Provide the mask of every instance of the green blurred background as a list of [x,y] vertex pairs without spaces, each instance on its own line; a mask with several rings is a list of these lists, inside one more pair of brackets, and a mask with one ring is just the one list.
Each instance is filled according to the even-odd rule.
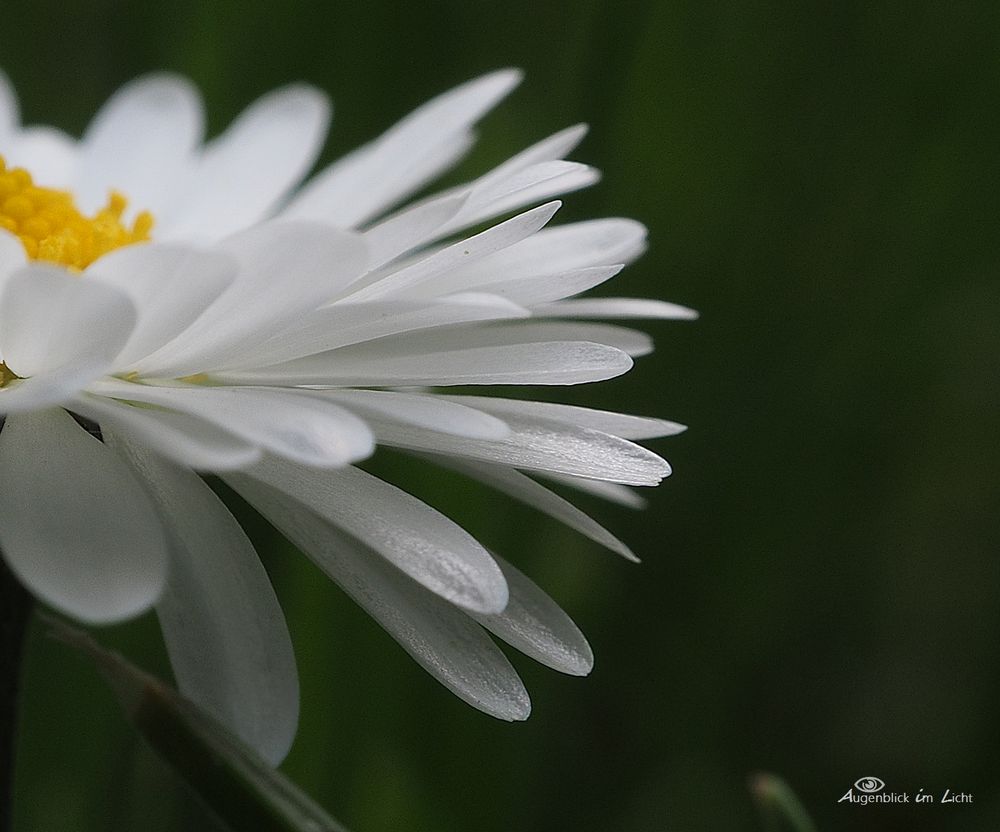
[[[653,323],[659,349],[622,380],[564,392],[575,400],[677,419],[693,426],[688,434],[654,444],[677,470],[642,513],[587,503],[644,557],[636,568],[522,507],[383,453],[372,466],[429,499],[538,580],[570,611],[592,640],[598,665],[588,680],[564,678],[516,658],[534,698],[534,716],[521,726],[494,722],[449,696],[337,590],[261,522],[246,517],[275,580],[295,638],[303,685],[303,723],[285,771],[353,830],[756,830],[761,828],[745,783],[762,769],[787,777],[823,830],[996,830],[1000,825],[997,502],[1000,283],[997,251],[1000,23],[997,3],[540,0],[335,3],[312,1],[127,3],[40,0],[2,4],[0,62],[20,91],[25,118],[77,132],[115,87],[145,70],[168,68],[189,75],[203,88],[214,132],[259,94],[287,81],[307,80],[330,92],[337,106],[326,160],[372,137],[427,97],[503,64],[524,67],[527,83],[483,125],[481,144],[459,174],[468,175],[567,124],[587,120],[593,131],[575,157],[605,170],[602,184],[569,200],[562,219],[624,214],[650,226],[651,251],[615,281],[615,293],[671,299],[700,309],[698,324]],[[18,790],[20,831],[214,829],[190,796],[132,735],[91,669],[36,630],[30,642]],[[898,791],[971,791],[973,805],[859,808],[836,801],[861,775],[877,775]],[[98,634],[150,668],[164,668],[154,622],[146,620]]]

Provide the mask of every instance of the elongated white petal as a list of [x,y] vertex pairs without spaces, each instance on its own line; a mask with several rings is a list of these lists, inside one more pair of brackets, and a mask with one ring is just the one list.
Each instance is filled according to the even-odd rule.
[[269,215],[312,166],[322,147],[329,123],[330,108],[326,95],[311,87],[295,84],[269,93],[250,105],[223,134],[209,144],[195,167],[190,191],[166,218],[168,238],[219,239],[259,221]]
[[678,320],[692,320],[698,318],[698,312],[683,306],[653,299],[613,298],[580,298],[549,303],[535,308],[535,313],[540,316],[552,317],[613,319],[618,318],[636,318]]
[[239,269],[236,279],[209,309],[183,335],[141,363],[139,369],[147,375],[177,377],[224,368],[229,361],[239,364],[243,350],[284,330],[302,315],[317,308],[363,271],[367,255],[360,236],[308,223],[266,223],[221,242],[218,248],[236,259]]
[[579,491],[634,510],[641,510],[647,507],[648,501],[631,487],[611,482],[588,479],[570,475],[566,475],[553,472],[538,472],[538,475],[549,481],[565,485]]
[[60,268],[36,264],[21,269],[7,280],[0,306],[0,348],[10,369],[23,377],[54,371],[73,361],[79,361],[83,352],[94,362],[108,363],[117,353],[135,322],[135,307],[121,291],[99,283],[79,279]]
[[[620,272],[623,267],[620,263],[614,265],[583,268],[560,273],[507,279],[502,273],[493,274],[489,281],[469,288],[476,291],[484,291],[504,297],[520,305],[532,308],[534,314],[540,314],[538,305],[561,299],[587,290],[606,281]],[[438,292],[466,285],[467,279],[450,275],[451,279],[434,287]]]
[[237,388],[165,387],[103,379],[89,389],[103,396],[165,407],[195,416],[223,428],[248,442],[305,465],[321,467],[341,466],[370,455],[374,447],[371,432],[359,418],[335,404],[292,391],[246,387]]
[[498,277],[506,280],[542,274],[554,274],[590,267],[630,263],[645,251],[646,229],[639,223],[629,219],[612,218],[572,223],[544,229],[520,242],[475,263],[465,265],[456,273],[469,287],[497,281]]
[[85,385],[91,374],[80,375],[68,373],[54,373],[21,380],[15,380],[0,389],[0,414],[24,413],[67,402]]
[[130,297],[137,310],[138,322],[129,340],[115,361],[115,370],[130,371],[134,364],[185,331],[233,281],[238,267],[235,259],[222,253],[198,250],[178,245],[152,244],[141,246],[129,246],[118,249],[99,259],[87,269],[87,279],[100,281],[114,287]]
[[463,195],[437,199],[407,208],[363,232],[370,252],[369,268],[374,270],[419,245],[423,245],[439,236],[436,232],[459,211],[464,201]]
[[496,440],[478,440],[446,435],[414,427],[403,426],[374,418],[368,420],[380,443],[418,451],[424,451],[536,471],[552,472],[633,485],[655,485],[670,472],[669,465],[657,455],[627,440],[588,428],[550,423],[510,416],[504,419],[511,429],[507,437]]
[[27,263],[26,253],[24,247],[18,238],[4,229],[0,229],[0,289],[1,291],[7,276]]
[[83,211],[91,211],[104,204],[112,187],[126,194],[135,208],[156,211],[167,205],[176,185],[183,180],[203,131],[202,105],[198,92],[186,79],[168,74],[156,74],[138,78],[119,89],[98,112],[82,138],[78,178],[73,191]]
[[539,163],[513,173],[503,179],[477,185],[470,191],[468,199],[460,212],[440,229],[440,234],[449,234],[522,207],[588,187],[600,179],[599,171],[589,166],[567,161],[549,161]]
[[65,133],[50,127],[38,126],[24,129],[11,138],[9,147],[3,151],[9,167],[23,167],[30,172],[35,182],[46,187],[63,188],[69,187],[75,176],[78,164],[79,154],[77,143]]
[[414,333],[400,340],[405,342],[408,348],[417,352],[432,344],[438,348],[460,349],[466,346],[486,346],[501,347],[510,345],[553,342],[589,342],[615,348],[633,357],[649,354],[653,349],[652,339],[644,332],[615,325],[558,321],[516,320],[512,321],[497,321],[473,327],[460,327],[441,332]]
[[239,359],[239,366],[246,368],[267,366],[392,335],[464,323],[528,318],[530,314],[526,309],[502,298],[486,294],[454,295],[443,301],[373,301],[369,303],[339,303],[312,311],[287,330],[260,344],[245,351]]
[[394,566],[288,496],[249,478],[243,478],[236,486],[242,495],[335,581],[393,637],[426,670],[461,699],[492,716],[509,721],[526,719],[531,709],[528,695],[513,668],[481,627],[459,609],[415,583]]
[[589,428],[632,440],[641,440],[676,435],[686,430],[686,425],[655,418],[637,416],[556,403],[477,396],[446,396],[447,400],[495,414],[501,418],[513,415],[528,420],[536,420]]
[[0,70],[0,139],[4,139],[15,131],[20,123],[18,101],[14,88],[5,73]]
[[594,661],[592,651],[584,636],[566,613],[539,587],[511,564],[497,557],[498,562],[510,586],[510,602],[503,612],[494,616],[472,615],[482,625],[507,643],[539,662],[557,671],[576,676],[585,676],[592,670]]
[[376,140],[318,174],[289,206],[287,213],[290,217],[320,219],[345,227],[353,227],[371,219],[408,195],[459,157],[468,148],[468,129],[519,82],[521,75],[515,70],[503,70],[469,82],[442,95],[422,106]]
[[437,386],[510,384],[569,385],[602,380],[623,374],[631,368],[632,362],[628,355],[617,349],[587,342],[552,342],[550,343],[458,348],[448,351],[431,351],[416,355],[394,352],[391,345],[371,347],[366,344],[320,354],[253,371],[227,373],[222,378],[235,382],[254,384],[295,384],[341,386]]
[[25,379],[0,388],[0,413],[11,413],[58,403],[107,371],[130,335],[136,319],[135,307],[124,294],[112,287],[93,281],[79,280],[62,269],[34,264],[17,271],[6,280],[0,300],[0,354],[11,371]]
[[299,691],[295,659],[284,617],[268,577],[252,545],[224,504],[198,476],[155,456],[141,446],[113,433],[104,435],[109,444],[125,456],[146,485],[166,522],[170,543],[170,570],[166,588],[156,607],[171,663],[180,691],[223,724],[274,766],[286,756],[296,731],[299,709]]
[[243,474],[230,475],[229,480],[241,489],[246,477],[252,477],[291,496],[325,519],[353,535],[430,591],[463,608],[479,612],[497,613],[507,604],[507,587],[499,568],[482,546],[459,526],[411,495],[359,469],[350,467],[335,472],[309,470],[268,457]]
[[[475,206],[458,213],[423,241],[429,243],[448,234],[504,212],[521,208],[574,189],[565,185],[573,184],[567,179],[560,183],[548,178],[550,186],[546,193],[528,189],[520,189],[516,200],[490,198],[511,193],[510,187],[504,188],[504,183],[512,181],[525,169],[548,162],[560,160],[576,146],[586,133],[587,125],[577,125],[559,132],[515,155],[497,167],[473,181],[445,191],[404,210],[400,214],[429,208],[433,203],[457,200],[473,201]],[[592,170],[585,176],[589,181],[579,183],[579,188],[597,179],[598,173]]]
[[131,437],[175,462],[199,471],[214,472],[243,468],[260,459],[261,451],[257,446],[208,421],[183,413],[157,408],[137,407],[113,399],[84,394],[70,401],[68,405],[72,410],[118,433]]
[[365,278],[365,287],[350,291],[348,297],[353,302],[368,301],[411,292],[422,284],[457,268],[502,250],[537,233],[554,215],[562,203],[552,202],[524,213],[471,237],[437,251],[409,266],[396,270],[389,269],[383,273],[376,272]]
[[366,417],[380,418],[460,436],[489,439],[503,438],[510,430],[503,421],[480,410],[447,400],[440,396],[430,396],[391,391],[336,389],[317,392],[313,395],[326,397]]
[[112,623],[144,613],[159,597],[165,580],[167,554],[163,530],[150,501],[136,478],[112,450],[82,429],[65,411],[55,409],[8,417],[0,434],[0,540],[0,549],[13,571],[36,596],[60,610],[86,623]]
[[[23,267],[27,261],[26,251],[20,240],[5,229],[0,229],[0,301],[2,301],[5,287],[9,277]],[[2,344],[2,338],[0,338],[0,361],[3,361]],[[0,74],[0,83],[3,79],[2,73]]]
[[578,124],[561,130],[518,153],[488,173],[478,178],[475,183],[479,188],[492,185],[530,167],[538,164],[562,159],[578,146],[588,131],[587,124]]
[[[496,348],[524,345],[538,345],[550,342],[587,342],[609,346],[630,354],[641,355],[652,349],[651,341],[645,333],[613,325],[570,322],[556,322],[514,319],[483,322],[473,325],[410,332],[368,344],[357,344],[336,354],[342,357],[347,353],[391,356],[398,355],[415,356],[448,351],[460,351],[483,347]],[[460,301],[460,296],[451,296],[454,303]],[[484,296],[472,295],[471,299],[475,301]],[[501,300],[498,304],[510,304]]]
[[576,506],[520,472],[507,466],[473,461],[445,456],[433,456],[432,460],[482,482],[565,524],[592,540],[629,560],[637,562],[637,558],[630,548]]
[[[465,157],[476,142],[476,135],[471,129],[457,134],[433,147],[418,158],[414,158],[412,164],[400,171],[394,180],[380,182],[371,193],[382,193],[382,200],[374,207],[370,207],[362,217],[349,227],[362,228],[377,220],[427,183],[432,181],[449,170]],[[365,204],[371,205],[370,194],[365,194]],[[356,155],[360,156],[365,153],[365,148],[361,148]]]
[[[559,160],[549,160],[530,165],[501,177],[490,177],[487,181],[479,180],[471,190],[462,211],[455,221],[480,214],[488,206],[495,204],[505,204],[508,199],[515,198],[523,191],[533,192],[536,187],[568,174],[585,174],[589,181],[596,173],[589,166],[574,162]],[[505,209],[501,208],[494,213],[500,213]]]

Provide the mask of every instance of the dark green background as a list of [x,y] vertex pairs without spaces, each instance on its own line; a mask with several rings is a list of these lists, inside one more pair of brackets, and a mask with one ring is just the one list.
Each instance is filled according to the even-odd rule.
[[[513,63],[527,70],[527,83],[483,125],[481,145],[463,170],[467,175],[564,125],[586,119],[594,130],[575,157],[604,169],[604,183],[569,200],[565,218],[625,214],[649,224],[651,251],[614,282],[616,293],[662,297],[699,308],[698,324],[653,323],[659,350],[623,380],[571,392],[577,400],[673,418],[693,426],[688,434],[656,444],[677,469],[642,514],[594,504],[593,512],[632,543],[645,562],[634,568],[531,512],[384,454],[373,463],[449,513],[549,588],[588,633],[599,659],[588,680],[564,678],[517,659],[533,694],[534,714],[523,726],[493,722],[447,694],[309,564],[258,523],[252,526],[288,612],[303,679],[303,724],[285,771],[354,830],[753,830],[761,828],[745,786],[748,775],[763,768],[786,776],[823,829],[993,830],[1000,826],[997,504],[1000,283],[997,252],[1000,24],[995,2],[605,2],[574,0],[492,3],[181,2],[154,4],[46,1],[2,5],[0,62],[19,87],[26,119],[78,131],[106,96],[135,74],[163,67],[187,73],[203,88],[216,131],[254,97],[286,81],[307,80],[331,92],[337,108],[326,159],[370,138],[430,95],[486,70]],[[27,670],[18,809],[22,831],[211,829],[187,794],[131,735],[89,667],[35,632]],[[853,808],[836,800],[862,775],[880,776],[895,791],[971,791],[972,806]],[[149,667],[163,667],[154,624],[148,620],[99,634]]]

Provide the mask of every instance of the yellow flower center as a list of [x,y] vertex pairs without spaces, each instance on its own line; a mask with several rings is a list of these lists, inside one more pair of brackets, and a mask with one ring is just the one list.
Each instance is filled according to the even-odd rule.
[[8,168],[4,157],[0,154],[0,227],[19,237],[29,258],[63,265],[73,271],[81,271],[104,254],[121,247],[150,240],[153,216],[146,210],[137,215],[130,228],[121,221],[127,205],[126,197],[117,192],[111,192],[106,205],[91,217],[84,216],[76,206],[70,192],[36,186],[30,174],[22,168]]

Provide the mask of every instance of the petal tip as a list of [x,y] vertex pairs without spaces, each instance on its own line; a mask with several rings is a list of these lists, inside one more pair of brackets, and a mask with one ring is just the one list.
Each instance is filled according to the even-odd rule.
[[525,72],[518,67],[506,67],[496,70],[483,77],[482,81],[489,81],[496,84],[499,89],[503,91],[501,94],[505,94],[512,90],[524,80]]
[[578,677],[586,677],[592,673],[594,666],[594,657],[588,646],[587,652],[570,658],[562,672],[568,675]]
[[526,691],[522,691],[521,695],[515,699],[505,704],[504,708],[493,713],[494,716],[509,722],[522,722],[527,720],[531,713],[532,708],[530,699]]

